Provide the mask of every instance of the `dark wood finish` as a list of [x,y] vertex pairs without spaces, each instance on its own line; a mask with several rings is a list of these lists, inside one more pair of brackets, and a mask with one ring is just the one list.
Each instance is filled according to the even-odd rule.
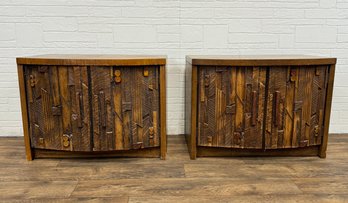
[[156,65],[166,65],[166,56],[137,55],[92,55],[84,54],[86,55],[78,54],[49,54],[47,55],[42,55],[26,57],[21,57],[17,58],[17,64],[36,65],[50,65],[54,64],[58,66],[69,66],[73,65],[80,66],[84,65],[85,66],[133,66]]
[[[159,93],[160,89],[159,76],[159,67],[138,67],[134,68],[124,67],[117,67],[111,68],[106,66],[94,68],[91,72],[91,85],[93,113],[93,140],[94,144],[93,151],[100,151],[121,150],[136,149],[160,146],[160,140],[159,135],[161,129],[158,114],[160,112]],[[115,77],[121,77],[121,82],[115,82]],[[146,69],[147,74],[144,77],[144,69]]]
[[[186,126],[193,126],[194,130],[186,130],[186,134],[189,134],[187,140],[192,160],[197,156],[216,155],[222,154],[241,155],[276,155],[278,151],[280,155],[301,155],[311,155],[315,154],[324,157],[327,143],[329,120],[332,96],[335,58],[327,58],[306,56],[258,56],[187,56],[187,73],[192,73],[186,80],[186,99],[191,98],[192,102],[185,102],[186,108]],[[196,111],[189,115],[188,109]],[[194,81],[197,81],[197,86],[194,86]],[[293,148],[288,150],[282,148]],[[198,145],[193,145],[196,141]]]
[[327,86],[326,81],[328,66],[312,66],[307,68],[297,67],[284,67],[270,68],[269,78],[267,112],[267,121],[265,132],[265,144],[267,149],[276,148],[292,148],[316,145],[320,145],[321,143],[324,121],[323,123],[326,91]]
[[322,136],[322,142],[321,144],[319,156],[322,158],[326,158],[326,154],[328,142],[328,137],[330,120],[331,108],[332,103],[333,87],[334,83],[335,67],[335,63],[334,65],[330,65],[329,69],[327,85],[327,89],[325,101],[325,112],[323,112],[324,116],[324,121],[323,132],[322,132],[324,136]]
[[200,157],[219,157],[230,156],[234,157],[247,156],[285,156],[289,157],[294,156],[318,156],[319,148],[319,146],[311,146],[309,147],[298,148],[292,149],[274,149],[266,150],[266,151],[262,149],[231,149],[212,147],[198,147],[197,150],[197,156]]
[[20,92],[21,107],[22,117],[23,130],[24,136],[24,140],[26,152],[26,157],[28,161],[31,161],[33,158],[32,152],[30,144],[29,124],[28,117],[28,112],[26,91],[24,75],[24,68],[22,65],[18,65],[17,68],[18,73],[18,77]]
[[153,148],[134,149],[130,150],[108,151],[85,152],[71,152],[69,151],[67,152],[55,150],[37,149],[33,149],[33,153],[35,158],[90,158],[111,157],[131,157],[152,158],[158,158],[160,153],[160,151],[159,147],[151,147]]
[[[57,154],[68,157],[73,154],[102,155],[102,151],[113,156],[153,156],[157,153],[157,157],[165,158],[166,148],[165,75],[165,57],[136,56],[132,58],[128,56],[102,55],[46,55],[27,58],[18,58],[18,70],[22,101],[24,131],[28,146],[27,156],[29,161],[36,156],[41,157]],[[108,64],[102,67],[96,64]],[[149,150],[151,155],[146,155]],[[141,149],[141,152],[134,152]]]
[[347,202],[348,198],[348,152],[348,134],[329,134],[328,153],[325,161],[312,157],[263,157],[242,157],[238,158],[218,157],[201,158],[192,162],[187,155],[187,149],[184,136],[168,136],[168,149],[167,160],[164,162],[156,158],[121,158],[116,160],[111,158],[79,159],[37,159],[30,163],[26,162],[24,141],[22,137],[0,137],[0,192],[1,202],[113,202],[132,203],[139,202],[158,203],[167,202],[171,203],[184,202],[194,203],[211,202],[332,202]]
[[187,144],[191,159],[195,159],[196,157],[196,145],[197,145],[196,141],[197,137],[196,138],[197,128],[197,99],[198,95],[197,90],[198,90],[197,71],[198,71],[197,66],[191,65],[187,63],[186,62],[185,81],[185,136]]
[[41,66],[25,66],[25,79],[27,82],[26,91],[28,96],[27,101],[29,112],[31,147],[36,148],[57,150],[78,151],[90,151],[91,147],[90,136],[90,111],[88,103],[88,94],[89,88],[87,74],[87,67],[65,67],[67,66],[56,67],[56,66],[43,69]]
[[[161,129],[156,129],[154,128],[156,138],[159,131],[161,135],[166,135],[167,131],[166,133],[166,79],[165,66],[161,65],[159,69],[160,75],[160,79],[159,77],[160,83],[159,81],[160,89],[160,111],[159,109],[160,114],[158,113],[156,113],[156,117],[160,116],[160,117],[159,121],[158,120],[158,118],[153,120],[157,120],[155,121],[158,122],[160,122]],[[161,136],[160,145],[160,147],[161,159],[164,160],[166,159],[167,149],[167,138],[166,136]],[[154,116],[155,118],[155,113]]]
[[336,64],[336,58],[330,58],[314,56],[298,55],[249,55],[244,56],[242,55],[238,56],[220,55],[213,55],[209,56],[205,55],[190,55],[186,57],[186,61],[192,65],[223,66],[245,66],[243,67],[252,66],[291,66],[289,65],[297,66],[320,65],[331,65]]
[[257,67],[251,68],[243,68],[215,67],[205,66],[199,68],[199,72],[198,97],[200,101],[198,104],[198,121],[197,146],[225,147],[240,148],[262,148],[262,139],[263,113],[263,106],[265,94],[264,89],[266,80],[266,69]]

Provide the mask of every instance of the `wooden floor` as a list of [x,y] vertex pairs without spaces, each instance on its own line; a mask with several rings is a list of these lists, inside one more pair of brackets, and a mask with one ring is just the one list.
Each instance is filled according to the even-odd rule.
[[25,161],[24,148],[22,138],[0,138],[0,202],[37,202],[74,202],[78,201],[103,202],[171,202],[175,203],[180,202],[198,203],[213,202],[348,202],[348,135],[330,135],[327,159],[322,159],[315,157],[296,158],[292,157],[274,158],[201,158],[191,161],[188,154],[183,136],[169,136],[168,145],[168,159],[164,161],[157,159],[120,158],[116,159],[42,159],[29,162]]

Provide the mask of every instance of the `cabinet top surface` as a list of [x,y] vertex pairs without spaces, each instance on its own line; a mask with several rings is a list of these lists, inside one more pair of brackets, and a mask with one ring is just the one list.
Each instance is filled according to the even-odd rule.
[[166,56],[148,55],[93,55],[83,54],[85,55],[79,54],[49,54],[47,55],[41,55],[25,57],[17,57],[17,64],[21,64],[44,65],[104,65],[108,66],[117,65],[129,66],[138,65],[166,65]]
[[336,63],[336,58],[304,55],[188,55],[185,60],[193,65],[220,65],[243,66],[267,66],[288,65],[330,65]]

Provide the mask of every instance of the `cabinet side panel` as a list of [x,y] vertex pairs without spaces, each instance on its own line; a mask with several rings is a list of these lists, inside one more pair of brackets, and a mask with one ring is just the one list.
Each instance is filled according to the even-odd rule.
[[328,140],[328,136],[330,120],[331,109],[332,99],[333,89],[334,81],[335,69],[335,65],[331,65],[330,67],[329,65],[329,69],[327,77],[327,87],[325,99],[325,106],[323,134],[322,141],[320,149],[319,155],[321,158],[325,158],[326,156],[327,144]]
[[[163,135],[166,144],[166,113],[161,111],[166,111],[166,80],[161,76],[165,77],[165,66],[161,66],[160,68],[156,67],[152,68],[149,75],[149,87],[147,92],[148,92],[149,97],[143,100],[150,102],[149,112],[150,122],[154,129],[154,133],[152,141],[150,143],[151,146],[159,146]],[[154,88],[151,90],[151,86]],[[162,120],[162,116],[163,118],[165,120]],[[161,128],[163,124],[163,129]]]
[[185,80],[185,132],[186,140],[190,154],[191,159],[195,159],[196,157],[196,138],[197,140],[196,130],[197,102],[197,66],[193,66],[187,62],[186,61]]
[[24,136],[24,140],[26,152],[26,157],[28,161],[32,160],[33,158],[30,143],[29,124],[28,118],[29,119],[28,115],[27,100],[26,88],[25,81],[24,66],[22,65],[18,65],[17,67],[18,79],[20,91],[21,108],[22,116],[22,120]]
[[[166,159],[167,147],[167,141],[166,120],[166,79],[165,66],[161,65],[159,71],[159,83],[157,82],[156,85],[160,84],[160,88],[159,86],[160,91],[159,96],[160,94],[160,110],[159,108],[160,116],[160,125],[158,125],[159,123],[157,118],[155,119],[155,117],[158,117],[157,114],[156,112],[156,116],[154,114],[154,122],[155,121],[154,124],[157,129],[155,129],[155,134],[159,134],[157,133],[160,132],[160,137],[161,155],[161,159]],[[156,111],[157,112],[158,107],[152,110],[155,112]],[[158,98],[158,93],[157,93],[154,98]],[[156,82],[157,80],[158,82],[158,77],[156,77]],[[156,141],[158,138],[158,136],[156,136]],[[158,76],[158,74],[155,75]]]
[[190,63],[186,62],[185,67],[185,110],[185,123],[184,127],[185,132],[184,132],[189,152],[191,153],[191,145],[190,141],[191,135],[191,93],[191,86],[192,68]]

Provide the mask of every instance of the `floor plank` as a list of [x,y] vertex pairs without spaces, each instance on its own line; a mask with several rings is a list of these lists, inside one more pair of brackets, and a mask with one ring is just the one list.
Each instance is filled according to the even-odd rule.
[[302,191],[289,179],[265,179],[261,178],[257,179],[247,179],[215,178],[188,178],[182,179],[173,178],[169,179],[126,179],[104,180],[80,181],[72,194],[72,197],[85,197],[90,195],[96,197],[111,197],[117,194],[119,195],[132,196],[156,195],[171,196],[175,195],[188,196],[215,196],[248,195],[252,194],[256,195],[279,194],[302,194]]
[[348,200],[348,195],[343,196],[335,195],[237,195],[233,196],[149,196],[129,197],[129,203],[179,203],[177,202],[184,203],[212,203],[210,202],[219,203],[263,203],[278,202],[285,203],[304,202],[319,203],[317,202],[328,203],[346,203]]
[[23,181],[17,182],[19,181],[14,181],[8,182],[0,181],[0,197],[3,199],[20,199],[43,198],[68,198],[71,194],[77,185],[77,181]]
[[22,137],[0,137],[0,202],[114,202],[118,203],[135,202],[191,202],[195,203],[216,202],[348,202],[348,134],[331,134],[329,138],[329,145],[326,159],[321,159],[317,157],[245,157],[199,158],[195,160],[190,160],[184,138],[183,136],[168,136],[168,155],[165,161],[155,158],[121,158],[67,159],[37,159],[31,162],[25,160],[25,151]]

